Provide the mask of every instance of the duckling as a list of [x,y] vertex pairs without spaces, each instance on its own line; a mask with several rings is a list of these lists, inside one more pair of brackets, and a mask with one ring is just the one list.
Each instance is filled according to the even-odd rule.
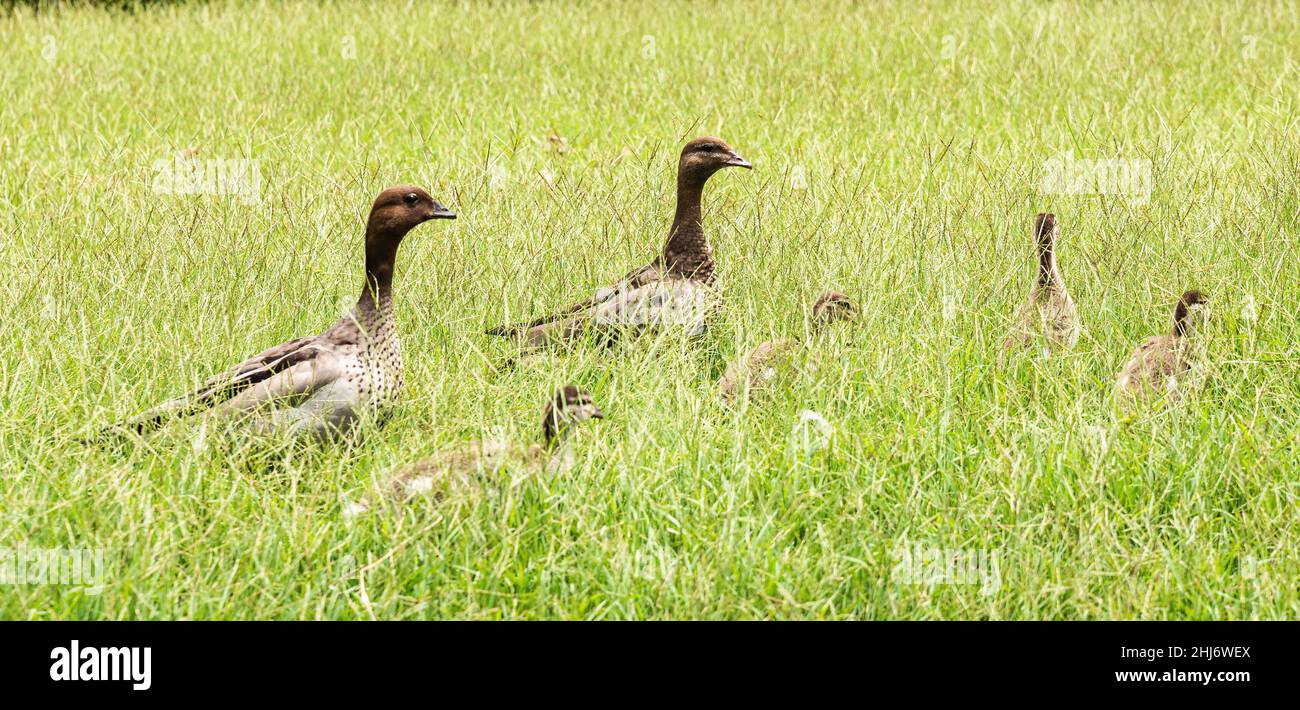
[[1014,327],[1004,342],[1004,353],[1014,348],[1028,346],[1040,333],[1051,348],[1070,348],[1076,344],[1081,332],[1075,305],[1068,292],[1056,263],[1055,246],[1060,229],[1053,213],[1040,213],[1035,217],[1034,233],[1038,257],[1038,274],[1027,301],[1021,308]]
[[1174,310],[1173,328],[1170,333],[1150,337],[1141,345],[1121,371],[1117,381],[1117,391],[1124,395],[1136,397],[1145,393],[1161,392],[1172,393],[1176,390],[1178,378],[1188,371],[1199,357],[1200,351],[1199,336],[1209,319],[1209,307],[1206,297],[1198,290],[1190,290],[1182,294]]
[[195,392],[161,404],[107,430],[146,433],[172,418],[203,412],[240,415],[255,432],[329,436],[346,432],[365,413],[382,415],[396,399],[403,383],[401,350],[394,313],[393,276],[397,249],[410,230],[427,221],[457,217],[420,187],[405,185],[387,188],[374,200],[365,229],[365,279],[358,301],[350,313],[319,335],[292,340],[264,351],[208,381]]
[[490,329],[487,334],[513,338],[526,348],[535,348],[570,341],[591,330],[610,335],[621,329],[639,331],[667,326],[682,326],[689,336],[704,333],[706,316],[717,306],[717,294],[713,288],[714,264],[711,251],[702,227],[701,198],[704,185],[713,174],[726,167],[752,168],[752,164],[742,158],[721,138],[703,137],[688,142],[679,158],[676,211],[663,254],[649,264],[631,272],[615,284],[598,290],[594,296],[559,312],[529,322]]
[[[497,474],[511,464],[530,474],[541,472],[554,473],[569,469],[573,463],[573,452],[567,444],[567,435],[575,426],[592,419],[602,419],[606,416],[595,404],[591,394],[572,385],[567,385],[558,389],[543,407],[542,443],[523,447],[501,440],[478,441],[456,450],[447,451],[403,468],[381,487],[376,497],[396,503],[406,502],[420,495],[431,495],[438,498],[451,491],[466,491],[483,482],[485,477]],[[370,510],[371,502],[350,505],[345,514],[353,515]]]
[[[787,338],[762,343],[736,362],[729,366],[719,383],[719,395],[724,403],[730,403],[745,390],[756,395],[769,389],[769,385],[793,367],[793,360],[798,358],[800,350],[809,347],[810,343]],[[821,295],[814,304],[811,313],[809,330],[814,336],[824,331],[833,323],[852,320],[856,317],[856,307],[848,296],[838,291],[828,291]]]

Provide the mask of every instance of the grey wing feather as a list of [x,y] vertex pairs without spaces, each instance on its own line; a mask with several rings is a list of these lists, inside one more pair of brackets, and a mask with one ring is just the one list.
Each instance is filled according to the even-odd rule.
[[337,358],[333,353],[320,346],[307,346],[316,351],[314,356],[299,360],[287,368],[279,369],[276,374],[252,384],[218,406],[223,411],[250,411],[268,404],[292,405],[338,379],[342,371]]
[[110,429],[127,429],[142,433],[156,428],[172,417],[189,415],[228,400],[249,388],[301,363],[308,362],[317,357],[321,350],[317,345],[318,337],[314,336],[292,340],[269,349],[210,379],[192,393],[162,403]]

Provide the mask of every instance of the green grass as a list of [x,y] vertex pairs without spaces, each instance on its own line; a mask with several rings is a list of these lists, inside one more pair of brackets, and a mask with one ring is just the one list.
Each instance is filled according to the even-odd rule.
[[[1289,619],[1299,615],[1298,506],[1300,140],[1295,3],[994,3],[988,5],[789,3],[782,7],[625,4],[181,4],[127,14],[81,7],[0,17],[0,215],[5,317],[0,320],[0,547],[107,549],[111,568],[102,594],[62,585],[9,585],[0,596],[3,618],[722,618]],[[192,421],[120,447],[82,447],[74,438],[180,392],[257,350],[329,326],[359,289],[360,228],[370,201],[385,185],[414,181],[461,214],[458,222],[423,225],[404,243],[396,274],[408,386],[392,421],[362,444],[265,451],[198,438]],[[671,215],[676,153],[687,138],[722,134],[756,169],[720,173],[706,191],[706,224],[718,259],[726,309],[701,343],[641,342],[609,354],[582,347],[517,371],[495,371],[512,349],[481,329],[566,304],[646,261],[661,247]],[[565,475],[348,522],[339,511],[396,466],[502,427],[522,441],[534,436],[544,396],[564,381],[589,387],[610,417],[583,432],[577,467]],[[831,286],[861,302],[861,322],[832,339],[828,364],[771,400],[726,410],[712,391],[727,361],[768,336],[801,334],[805,306]],[[1167,328],[1176,295],[1191,285],[1207,291],[1215,309],[1204,384],[1181,402],[1117,413],[1110,397],[1115,375],[1139,340]],[[1056,358],[1033,353],[998,367],[999,343],[1034,274],[1029,230],[1036,211],[1056,211],[1062,225],[1061,265],[1085,326],[1077,348]],[[185,149],[202,159],[254,159],[263,177],[258,205],[225,195],[155,195],[153,165]],[[1046,160],[1063,157],[1150,161],[1151,199],[1041,193]],[[905,584],[894,573],[895,551],[908,544],[998,555],[1002,586]],[[832,447],[811,455],[792,449],[789,435],[801,409],[820,411],[837,428]],[[546,146],[552,130],[571,146],[564,155]]]

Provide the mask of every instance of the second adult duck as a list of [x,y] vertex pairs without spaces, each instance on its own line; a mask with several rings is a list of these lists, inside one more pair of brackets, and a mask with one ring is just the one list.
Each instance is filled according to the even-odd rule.
[[689,142],[682,151],[678,167],[676,211],[663,254],[649,264],[633,271],[615,284],[598,290],[594,296],[556,313],[524,323],[488,329],[487,334],[515,338],[522,346],[534,348],[570,341],[592,330],[608,335],[622,329],[637,331],[668,326],[681,326],[689,336],[704,332],[706,317],[716,304],[716,294],[713,288],[714,262],[702,225],[701,199],[704,185],[711,176],[725,167],[753,168],[751,163],[742,158],[722,138],[702,137]]

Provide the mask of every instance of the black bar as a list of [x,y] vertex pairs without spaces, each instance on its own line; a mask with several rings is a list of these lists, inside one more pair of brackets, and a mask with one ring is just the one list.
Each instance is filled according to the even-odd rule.
[[[942,622],[802,623],[614,623],[70,622],[4,622],[1,667],[5,691],[27,690],[50,700],[72,694],[83,696],[246,698],[259,687],[291,688],[295,698],[335,699],[352,689],[380,686],[385,691],[431,692],[431,684],[463,687],[473,679],[508,676],[492,693],[537,693],[569,684],[615,680],[665,693],[665,683],[707,680],[719,694],[764,695],[767,684],[809,684],[808,693],[869,688],[931,693],[963,688],[1015,690],[1054,688],[1055,692],[1108,691],[1120,698],[1135,693],[1179,694],[1215,692],[1238,696],[1289,689],[1296,674],[1295,626],[1280,622]],[[148,690],[132,690],[132,681],[52,680],[52,650],[70,647],[75,639],[79,649],[137,647],[150,649]],[[1120,681],[1116,673],[1155,672],[1151,680]],[[1215,673],[1209,684],[1176,673]]]

